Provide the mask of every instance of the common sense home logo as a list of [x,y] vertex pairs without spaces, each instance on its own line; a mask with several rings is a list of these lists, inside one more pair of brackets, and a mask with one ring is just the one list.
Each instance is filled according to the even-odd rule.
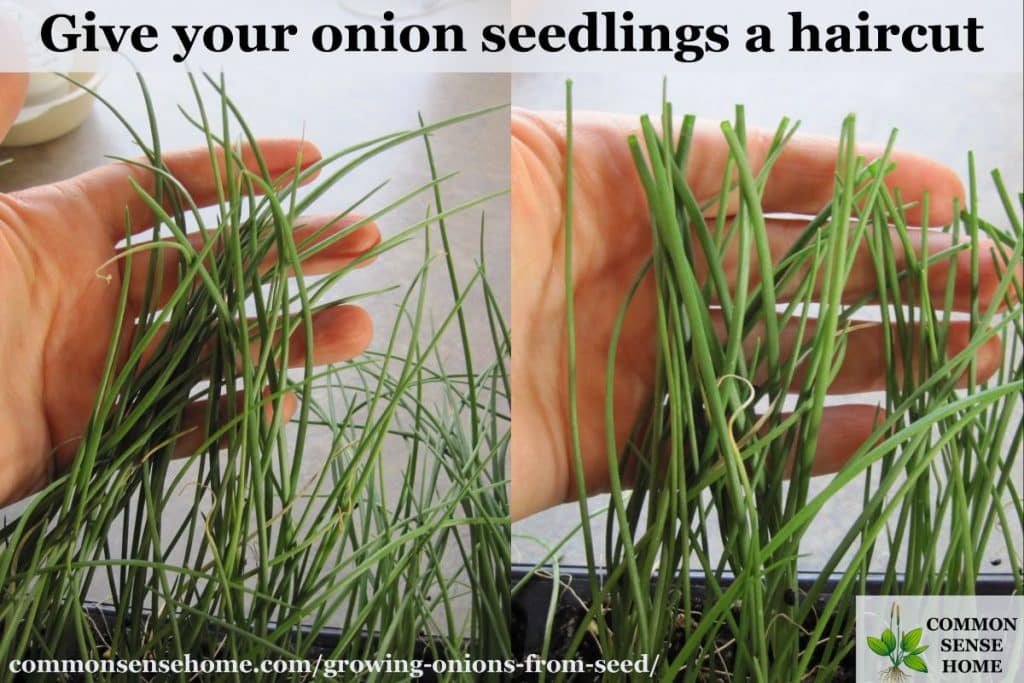
[[940,596],[858,596],[858,623],[864,627],[857,650],[857,682],[862,683],[968,682],[973,683],[1024,683],[1024,599],[1020,596]]
[[908,670],[924,673],[928,673],[928,667],[922,656],[929,646],[921,643],[923,629],[918,627],[906,632],[902,630],[899,604],[893,603],[890,613],[889,627],[883,630],[879,637],[867,636],[868,647],[878,656],[887,658],[891,664],[882,674],[882,683],[902,683],[909,680]]

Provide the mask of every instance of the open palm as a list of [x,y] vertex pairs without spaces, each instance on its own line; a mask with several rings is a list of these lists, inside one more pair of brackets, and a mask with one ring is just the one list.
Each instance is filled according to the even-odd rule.
[[[0,462],[0,507],[41,488],[73,458],[94,404],[111,342],[122,284],[117,242],[124,237],[126,211],[137,232],[152,226],[152,214],[130,184],[132,178],[145,188],[154,184],[151,173],[127,164],[111,164],[66,181],[0,196]],[[373,329],[368,313],[353,305],[324,309],[314,317],[315,364],[323,364],[355,356],[366,349]],[[201,206],[216,200],[216,183],[206,148],[166,154],[164,162]],[[377,228],[369,223],[309,259],[302,269],[309,274],[323,273],[341,267],[374,246],[380,240]],[[294,140],[267,140],[258,145],[272,173],[285,174],[300,159],[307,166],[320,158],[315,146]],[[128,326],[142,305],[146,283],[146,257],[138,256],[129,287]],[[333,217],[312,217],[296,228],[296,241],[306,239]],[[165,250],[165,296],[172,294],[177,267],[171,250]],[[206,437],[195,429],[179,440],[177,451],[186,453]],[[304,364],[305,338],[299,331],[290,364]],[[315,239],[326,239],[352,223],[353,218],[330,227]],[[204,411],[198,403],[189,410],[197,423]],[[251,149],[242,156],[256,168]],[[0,119],[0,139],[7,127]]]
[[[568,416],[564,229],[565,123],[563,114],[514,111],[512,127],[512,198],[513,360],[512,517],[516,519],[575,497],[577,489],[572,465]],[[639,130],[639,117],[579,112],[574,117],[574,177],[573,254],[576,328],[578,411],[586,488],[592,494],[608,487],[608,459],[604,423],[605,377],[612,328],[630,286],[652,251],[648,206],[626,139]],[[656,293],[652,274],[642,282],[625,319],[615,364],[615,432],[620,453],[653,388],[655,376]],[[765,189],[764,208],[769,213],[814,215],[832,198],[838,141],[814,136],[796,136],[777,160]],[[953,198],[962,196],[962,186],[952,170],[918,155],[895,153],[895,170],[886,179],[908,201],[919,200],[926,190],[933,200],[930,221],[939,225],[952,219]],[[872,432],[877,418],[874,405],[840,405],[825,408],[815,470],[821,472],[835,471]],[[852,332],[843,367],[830,388],[831,394],[856,393],[884,388],[885,371],[881,335],[891,332],[874,325]],[[720,192],[728,149],[717,125],[698,124],[691,149],[688,181],[700,201],[712,199]],[[963,251],[961,261],[936,261],[928,276],[938,294],[944,289],[949,268],[958,268],[956,308],[970,307],[969,255]],[[772,255],[778,261],[807,224],[806,220],[778,218],[767,222]],[[856,263],[843,297],[851,302],[874,289],[875,270],[866,249]],[[755,173],[768,150],[772,135],[753,130],[748,135],[749,154]],[[997,369],[1002,352],[995,338],[979,352],[979,374],[987,376]],[[991,260],[981,259],[981,298],[991,297],[998,272]],[[949,338],[952,352],[963,349],[969,330],[965,323],[955,324]],[[930,252],[949,247],[949,235],[936,232],[928,240]],[[880,156],[882,148],[859,147],[857,152],[869,159]],[[782,351],[792,350],[794,333],[782,330]],[[725,258],[725,275],[735,282],[735,259]],[[912,208],[907,219],[920,222],[921,216]],[[898,240],[893,247],[901,260]]]

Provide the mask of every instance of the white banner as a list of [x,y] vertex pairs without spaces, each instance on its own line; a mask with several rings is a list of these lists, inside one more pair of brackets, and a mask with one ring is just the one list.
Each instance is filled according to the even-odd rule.
[[530,0],[302,0],[286,3],[263,0],[178,0],[172,3],[126,3],[113,0],[95,0],[87,4],[65,0],[0,0],[0,70],[75,68],[82,56],[119,55],[143,70],[180,68],[183,63],[196,70],[252,68],[272,62],[308,69],[312,58],[325,69],[325,78],[340,71],[481,71],[504,72],[747,70],[800,71],[888,70],[915,71],[1021,71],[1023,3],[992,0],[972,2],[905,0],[842,0],[827,3],[739,0],[704,3],[646,0],[615,4],[577,0],[543,3]]

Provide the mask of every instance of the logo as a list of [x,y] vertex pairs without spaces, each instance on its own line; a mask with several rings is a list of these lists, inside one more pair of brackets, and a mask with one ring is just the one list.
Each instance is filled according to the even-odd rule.
[[885,595],[857,596],[856,683],[1024,683],[1024,595],[978,596],[941,594],[937,595]]
[[930,646],[921,643],[923,629],[918,627],[906,632],[902,630],[899,605],[894,602],[890,610],[889,627],[883,630],[879,637],[867,636],[867,644],[871,651],[880,657],[888,658],[890,665],[882,674],[882,683],[903,683],[911,679],[910,671],[928,673],[928,667],[922,655]]

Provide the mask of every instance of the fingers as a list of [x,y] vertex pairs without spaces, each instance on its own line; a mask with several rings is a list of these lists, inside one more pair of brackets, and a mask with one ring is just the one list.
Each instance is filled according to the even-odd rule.
[[[318,366],[349,360],[364,352],[372,339],[373,329],[372,319],[364,309],[353,305],[339,305],[322,310],[312,315],[313,347],[312,364]],[[289,338],[287,366],[291,368],[305,367],[308,349],[304,327],[301,323]],[[156,334],[142,356],[141,364],[145,365],[160,350],[162,341],[170,329],[165,324]],[[255,363],[260,357],[263,347],[259,341],[254,341],[250,346],[250,353]],[[195,364],[210,363],[211,345],[198,354]],[[279,332],[271,341],[274,346],[280,345],[282,336]],[[255,328],[255,322],[250,320],[250,329]],[[238,358],[237,365],[241,369],[242,359]]]
[[[153,212],[131,184],[132,179],[151,195],[155,192],[155,174],[145,168],[125,163],[115,163],[100,167],[59,184],[69,196],[85,201],[95,210],[103,224],[109,226],[112,240],[118,241],[124,237],[126,209],[130,217],[133,233],[153,226]],[[220,174],[215,175],[209,152],[205,146],[168,153],[162,158],[169,171],[184,187],[199,208],[217,202],[217,188],[227,180],[224,149],[216,149],[217,168]],[[278,181],[278,186],[288,181],[290,173],[298,166],[304,169],[320,160],[321,154],[312,143],[291,139],[266,139],[259,142],[259,150],[263,157],[271,177]],[[241,154],[245,168],[256,173],[261,172],[256,155],[250,145],[242,145]]]
[[[354,225],[364,220],[360,215],[347,215],[340,218],[332,215],[323,215],[300,220],[294,231],[294,240],[299,256],[312,249],[318,250],[302,262],[302,272],[307,275],[320,275],[332,273],[346,266],[378,245],[381,240],[380,228],[373,222],[366,223],[342,237],[332,244],[317,249],[317,247],[348,230]],[[268,269],[278,261],[277,246],[275,242],[263,263],[264,269]],[[371,264],[371,260],[360,262],[360,267]]]
[[[823,409],[818,435],[818,439],[811,471],[813,476],[837,473],[863,444],[871,439],[873,433],[884,421],[886,417],[885,412],[875,406],[849,404],[845,405],[828,406]],[[787,465],[787,478],[791,475],[792,459]]]
[[[293,231],[293,238],[300,255],[340,234],[350,231],[332,244],[309,256],[302,263],[302,273],[307,276],[328,274],[340,270],[379,244],[381,238],[378,226],[374,222],[365,223],[352,231],[352,226],[364,219],[360,216],[350,215],[339,218],[333,215],[322,215],[300,219]],[[151,308],[158,308],[164,305],[177,289],[179,282],[179,264],[182,254],[176,249],[169,248],[143,251],[133,255],[131,278],[128,295],[130,304],[138,311],[144,304],[149,281],[150,265],[154,259],[158,259],[158,267],[162,267],[161,290],[150,303]],[[278,256],[276,243],[261,264],[261,271],[266,272],[277,262]],[[203,246],[203,236],[199,233],[190,233],[188,237],[193,249],[200,250]],[[365,260],[360,266],[369,264],[371,260]],[[119,255],[125,251],[120,248]]]
[[[189,457],[197,453],[209,436],[206,429],[210,400],[192,402],[184,411],[181,432],[173,447],[172,457],[177,458]],[[240,392],[233,398],[223,397],[219,399],[219,413],[221,416],[241,413],[244,409],[244,395]],[[281,423],[287,423],[296,412],[297,402],[294,393],[288,392],[283,395],[281,402]],[[275,402],[269,398],[269,391],[264,390],[264,416],[267,423],[272,425],[275,415]],[[230,429],[218,441],[218,449],[226,447],[229,441]],[[231,401],[236,405],[233,411],[230,407]]]
[[[864,443],[870,440],[876,429],[883,424],[886,418],[886,412],[878,407],[860,404],[844,404],[824,407],[820,421],[814,459],[811,465],[811,476],[831,474],[839,471]],[[630,487],[635,486],[639,465],[633,458],[626,462],[622,472],[624,484]],[[800,444],[794,443],[793,450],[785,465],[785,478],[791,478],[796,450]],[[773,428],[773,424],[763,424],[756,430],[759,435],[764,436]],[[794,413],[784,411],[779,418],[783,422],[790,418]]]
[[[770,171],[763,195],[762,207],[765,212],[781,213],[816,214],[831,201],[834,193],[838,154],[838,138],[798,133],[785,145]],[[895,167],[885,178],[885,184],[890,190],[899,189],[903,201],[917,203],[906,211],[906,220],[913,225],[920,225],[923,219],[919,204],[927,192],[930,196],[929,225],[943,225],[953,220],[953,199],[964,199],[964,187],[955,172],[941,163],[920,155],[895,149],[888,159]],[[701,122],[695,129],[687,175],[694,193],[703,200],[715,198],[720,191],[730,150],[717,124]],[[775,132],[751,128],[747,134],[747,154],[754,176],[760,173],[772,145]],[[883,156],[885,148],[879,145],[859,144],[854,151],[868,163]],[[729,212],[735,211],[738,205],[738,196],[733,195]]]
[[[816,214],[832,200],[835,189],[839,139],[824,136],[797,134],[783,148],[770,171],[762,200],[762,208],[767,213]],[[895,149],[888,159],[895,168],[884,178],[885,185],[891,190],[899,189],[903,202],[916,204],[906,209],[906,219],[910,225],[920,225],[923,219],[920,204],[926,192],[930,196],[929,225],[948,224],[953,218],[953,199],[964,199],[964,187],[955,172],[941,163],[920,155]],[[702,133],[694,137],[691,154],[692,161],[687,173],[694,193],[703,200],[712,199],[719,194],[730,150],[717,126],[698,128]],[[760,172],[771,148],[775,132],[753,129],[747,132],[747,153],[754,177]],[[868,163],[883,156],[885,148],[877,145],[856,145],[855,153]],[[738,194],[734,193],[730,199],[730,214],[738,208]]]
[[[893,351],[892,373],[901,380],[905,376],[904,351],[895,328],[869,323],[867,327],[861,327],[849,333],[846,352],[840,371],[829,388],[829,394],[846,394],[885,390],[887,386],[887,368],[885,354],[885,337],[889,338]],[[981,345],[975,356],[976,369],[978,381],[985,381],[997,372],[1002,362],[1002,347],[999,337],[993,336]],[[968,345],[971,339],[970,322],[958,321],[950,324],[944,357],[951,358],[962,352]],[[910,373],[915,383],[929,379],[920,376],[921,358],[920,327],[915,325],[910,356],[911,364]],[[807,370],[806,364],[798,368],[794,379],[795,383],[802,383]],[[966,387],[968,380],[968,370],[957,379],[957,387]],[[790,329],[783,333],[784,339],[792,334],[794,330]]]
[[[839,139],[824,136],[797,134],[786,145],[775,162],[766,184],[763,205],[765,212],[815,214],[831,200],[834,191]],[[886,176],[885,185],[891,189],[898,188],[905,202],[920,202],[927,191],[930,197],[929,225],[940,225],[951,221],[953,199],[964,197],[963,186],[955,172],[940,163],[917,154],[895,150],[889,157],[895,168]],[[593,149],[611,168],[632,169],[633,165],[627,142],[629,135],[637,135],[643,140],[638,115],[576,112],[574,116],[574,133],[583,154]],[[730,151],[717,122],[699,120],[695,125],[686,180],[699,200],[707,201],[719,195]],[[747,133],[747,154],[754,175],[759,173],[768,154],[775,132],[750,128]],[[545,119],[550,127],[564,135],[564,115],[559,113],[532,114],[520,112],[522,118]],[[883,156],[884,146],[865,144],[856,146],[856,155],[864,157],[866,163]],[[922,218],[919,206],[907,209],[907,220],[912,224],[920,224]],[[631,197],[640,184],[634,177],[620,181],[619,186],[629,189]],[[578,161],[578,166],[587,173],[611,172],[589,167]],[[734,193],[729,211],[734,211],[738,205],[738,195]]]
[[[953,255],[929,261],[927,277],[929,293],[934,301],[944,301],[949,276],[954,278],[953,311],[971,311],[974,295],[971,278],[971,251],[964,249]],[[855,303],[878,290],[878,276],[875,262],[868,244],[862,240],[843,290],[842,303]],[[991,241],[983,239],[979,241],[978,264],[979,268],[978,301],[983,309],[991,305],[997,291],[1003,263],[999,258]],[[771,219],[766,222],[768,240],[773,262],[777,265],[784,259],[806,228],[806,222],[798,220]],[[923,252],[921,248],[922,232],[927,239],[927,252],[932,258],[954,246],[953,235],[941,231],[910,228],[907,232],[909,241],[914,247],[914,262],[919,261]],[[736,283],[738,268],[738,241],[733,237],[721,262],[729,284]],[[896,229],[891,229],[889,238],[892,248],[896,271],[904,271],[909,267],[911,260]],[[789,279],[788,283],[776,293],[780,301],[789,301],[806,281],[806,267]],[[752,254],[750,264],[750,284],[754,287],[760,280],[759,266],[756,256]],[[818,300],[823,284],[821,277],[815,282],[813,299]],[[910,294],[911,281],[905,279],[901,291],[905,297]],[[702,278],[707,274],[699,271],[698,276]]]
[[[313,316],[313,365],[323,365],[349,359],[363,352],[369,344],[372,334],[372,322],[368,314],[357,306],[344,305],[323,310]],[[209,400],[196,401],[185,408],[180,435],[173,446],[174,457],[188,457],[196,453],[209,438],[206,428]],[[293,368],[305,365],[307,352],[306,335],[302,327],[290,336],[288,355],[288,366]],[[223,397],[219,399],[221,415],[236,414],[244,409],[244,396],[240,393],[233,398]],[[282,399],[281,418],[284,423],[290,420],[296,409],[296,397],[288,392]],[[274,420],[275,403],[268,399],[264,411],[268,423]],[[254,358],[259,356],[262,348],[257,342],[250,347]],[[222,447],[228,442],[228,433],[221,437],[218,447]],[[234,411],[229,410],[232,399],[235,403]],[[280,343],[279,335],[274,341],[275,345]],[[270,394],[264,390],[264,397]],[[201,358],[196,362],[203,363]]]
[[[771,171],[765,189],[763,204],[765,211],[813,214],[821,210],[831,199],[834,192],[838,139],[809,135],[797,135],[786,145]],[[885,178],[885,184],[890,190],[898,188],[904,201],[919,203],[907,210],[907,221],[913,225],[921,225],[922,216],[919,204],[927,192],[930,198],[929,225],[948,224],[953,218],[953,199],[964,200],[964,187],[954,171],[940,163],[923,156],[895,149],[889,158],[895,167]],[[750,139],[748,143],[759,148],[753,151],[756,159],[766,156],[772,137],[761,132]],[[856,154],[865,158],[865,164],[884,155],[884,147],[876,145],[857,145]]]
[[[854,327],[846,335],[846,352],[841,366],[828,391],[832,395],[882,391],[887,388],[886,337],[892,351],[892,371],[901,381],[904,376],[904,353],[896,327],[875,323],[854,323]],[[977,381],[982,382],[996,374],[1002,362],[1002,346],[999,338],[994,336],[980,346],[975,356]],[[966,321],[954,321],[950,325],[943,357],[952,358],[964,350],[971,340],[970,322]],[[780,354],[784,360],[800,352],[801,340],[797,321],[792,321],[780,330]],[[916,382],[923,380],[919,375],[921,360],[920,327],[915,325],[911,345],[911,372]],[[748,358],[759,344],[763,346],[764,324],[758,323],[742,343]],[[712,314],[712,321],[720,338],[727,338],[727,326],[719,310]],[[797,366],[790,389],[797,389],[803,384],[808,368],[806,362]],[[816,320],[808,320],[802,339],[804,348],[812,340],[816,328]],[[755,377],[757,383],[765,382],[765,370],[762,365]],[[966,369],[958,381],[959,388],[966,386],[968,378]]]
[[[354,305],[341,305],[326,309],[314,314],[312,321],[313,331],[313,350],[312,365],[319,366],[349,360],[361,354],[368,347],[372,337],[373,329],[372,320],[366,310]],[[288,363],[290,368],[301,367],[306,363],[307,347],[305,329],[301,326],[290,336]],[[258,344],[254,344],[252,350],[254,356],[262,350]],[[274,343],[278,343],[280,338],[275,338]]]

